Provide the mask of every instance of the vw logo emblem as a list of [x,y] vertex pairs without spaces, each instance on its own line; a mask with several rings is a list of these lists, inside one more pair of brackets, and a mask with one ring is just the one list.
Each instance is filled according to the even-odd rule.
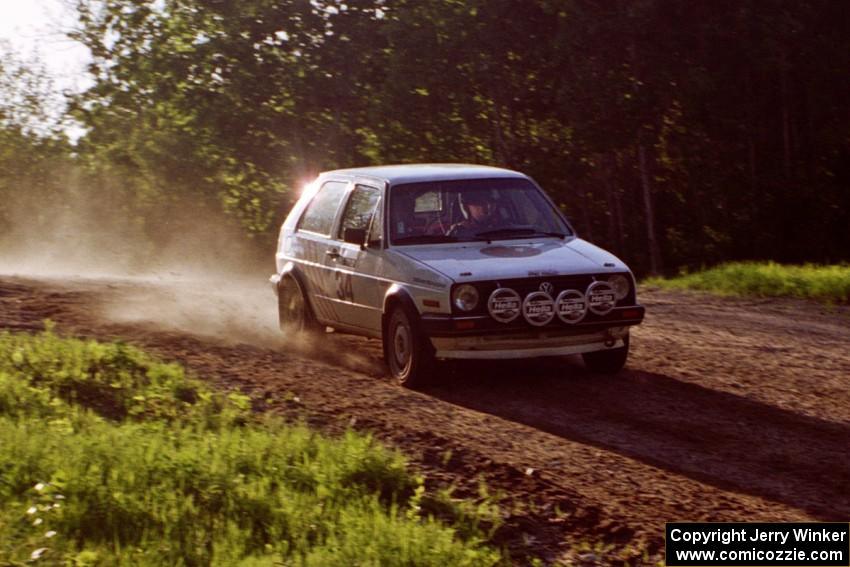
[[550,296],[553,295],[554,290],[554,286],[552,283],[548,282],[544,282],[539,285],[539,290],[550,295]]

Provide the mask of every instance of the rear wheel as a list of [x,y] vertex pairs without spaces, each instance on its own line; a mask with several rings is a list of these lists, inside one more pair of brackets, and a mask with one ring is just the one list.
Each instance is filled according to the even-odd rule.
[[587,369],[594,373],[607,374],[616,374],[624,367],[628,356],[629,348],[629,335],[624,338],[624,346],[616,348],[582,354],[583,360]]
[[281,330],[287,332],[313,332],[317,330],[318,326],[303,289],[297,280],[291,276],[284,276],[281,280],[278,287],[278,303],[279,325]]
[[384,344],[384,355],[391,374],[398,383],[406,387],[420,387],[429,383],[434,362],[432,348],[427,338],[423,335],[415,324],[414,317],[409,310],[400,305],[396,305],[391,310],[385,331]]

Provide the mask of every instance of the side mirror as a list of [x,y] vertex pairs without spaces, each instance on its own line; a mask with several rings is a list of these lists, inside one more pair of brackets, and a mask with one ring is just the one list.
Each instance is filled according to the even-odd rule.
[[345,228],[343,234],[343,238],[344,242],[359,245],[362,247],[364,245],[366,237],[366,229],[362,228]]

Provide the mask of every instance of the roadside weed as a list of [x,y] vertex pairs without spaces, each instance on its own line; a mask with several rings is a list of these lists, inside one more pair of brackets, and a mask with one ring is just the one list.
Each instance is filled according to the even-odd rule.
[[36,336],[0,332],[0,564],[137,565],[323,565],[493,565],[507,563],[503,554],[485,544],[485,535],[477,529],[480,507],[456,516],[457,522],[438,520],[427,510],[423,480],[408,472],[404,458],[365,435],[349,432],[337,439],[324,438],[308,428],[250,414],[250,400],[242,395],[213,392],[176,365],[162,363],[132,346],[61,338],[50,330]]
[[734,262],[721,265],[695,273],[684,273],[674,278],[650,278],[644,281],[645,285],[676,289],[692,289],[732,295],[748,295],[766,297],[792,297],[816,300],[827,303],[850,303],[850,265],[817,265],[813,264],[795,265],[785,265],[772,262]]

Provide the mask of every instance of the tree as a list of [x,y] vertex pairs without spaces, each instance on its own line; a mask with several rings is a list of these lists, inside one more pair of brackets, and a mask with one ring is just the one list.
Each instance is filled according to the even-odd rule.
[[238,4],[221,0],[77,0],[82,25],[75,36],[94,52],[95,86],[74,101],[73,113],[90,129],[79,150],[102,180],[120,179],[137,204],[186,201],[224,210],[251,234],[269,240],[300,185],[318,171],[343,166],[416,161],[468,161],[507,166],[526,171],[545,187],[585,234],[592,234],[644,273],[731,259],[768,257],[778,260],[836,260],[849,258],[849,117],[846,112],[849,10],[843,3],[777,1],[768,5],[757,1],[587,0],[351,0],[247,0]]

